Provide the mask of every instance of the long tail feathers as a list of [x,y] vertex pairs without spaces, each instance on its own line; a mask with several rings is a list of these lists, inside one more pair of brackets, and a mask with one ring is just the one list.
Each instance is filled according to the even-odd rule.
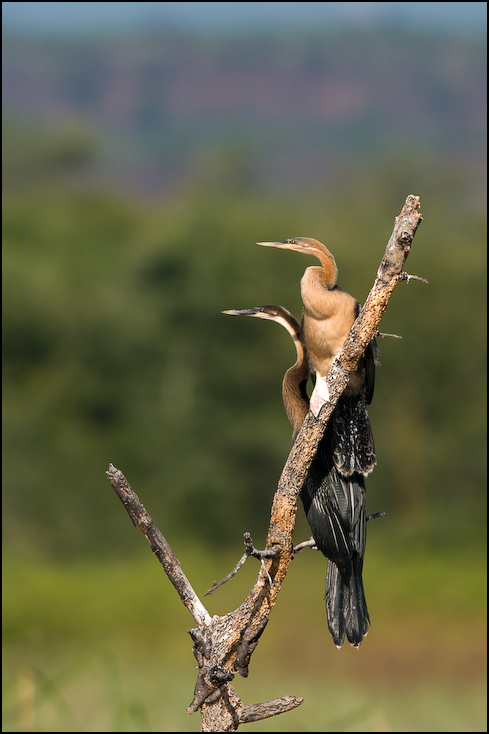
[[335,645],[341,648],[346,637],[353,646],[358,647],[369,630],[369,617],[363,587],[362,574],[366,540],[365,495],[365,475],[371,471],[375,463],[375,449],[364,396],[349,395],[341,397],[328,424],[301,491],[301,497],[309,524],[318,549],[328,558],[326,585],[326,607],[329,629]]
[[336,564],[328,560],[326,583],[326,607],[329,630],[333,638],[334,643],[338,648],[342,647],[346,634],[349,644],[358,648],[368,631],[370,620],[366,604],[361,573],[362,559],[356,559],[351,577],[348,582],[343,578]]

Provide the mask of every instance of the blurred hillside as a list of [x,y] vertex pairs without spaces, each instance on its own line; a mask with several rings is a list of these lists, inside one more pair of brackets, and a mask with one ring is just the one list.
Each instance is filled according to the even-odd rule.
[[477,190],[484,182],[484,158],[479,155],[485,139],[486,82],[485,37],[477,35],[448,36],[372,28],[345,32],[233,34],[215,36],[158,32],[126,36],[63,38],[8,37],[4,39],[3,68],[4,115],[16,122],[28,119],[32,125],[55,123],[82,130],[98,142],[98,156],[91,161],[91,178],[135,190],[170,193],[174,187],[218,166],[223,144],[228,146],[228,156],[245,162],[243,177],[258,191],[312,192],[318,187],[333,186],[346,169],[354,173],[377,158],[402,153],[419,157],[440,157],[449,166],[465,168],[474,177],[471,195],[483,201]]

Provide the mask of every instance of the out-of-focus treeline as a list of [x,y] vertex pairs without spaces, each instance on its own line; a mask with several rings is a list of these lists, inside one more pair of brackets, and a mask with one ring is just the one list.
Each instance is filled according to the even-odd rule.
[[338,176],[357,176],[360,166],[385,158],[394,158],[400,154],[419,162],[421,170],[437,165],[437,159],[451,164],[455,178],[460,167],[471,170],[474,184],[484,185],[483,152],[486,130],[486,43],[484,34],[427,33],[421,24],[417,32],[371,26],[342,32],[333,30],[208,34],[165,32],[59,37],[5,36],[3,47],[3,112],[28,120],[85,127],[99,143],[91,166],[100,179],[133,190],[173,190],[175,184],[215,166],[225,143],[228,156],[240,158],[249,183],[265,197],[273,190],[318,192],[325,186],[336,187]]
[[[40,131],[9,125],[4,129],[5,166],[3,287],[4,423],[4,538],[8,550],[62,558],[117,553],[130,535],[129,525],[103,474],[111,461],[122,470],[172,541],[190,539],[216,546],[237,542],[246,529],[263,540],[273,491],[290,446],[290,431],[281,402],[281,378],[296,357],[289,336],[276,325],[223,316],[221,310],[279,302],[300,316],[299,278],[310,261],[295,254],[260,249],[255,241],[309,234],[327,243],[337,258],[340,284],[363,301],[373,281],[397,212],[410,192],[420,195],[423,218],[406,269],[427,279],[430,284],[402,283],[396,288],[380,329],[401,335],[403,340],[381,339],[377,386],[371,413],[379,464],[368,482],[369,511],[384,510],[387,514],[375,532],[418,544],[434,544],[454,553],[459,543],[483,540],[485,481],[485,223],[482,210],[467,203],[463,168],[456,172],[438,159],[421,176],[412,155],[377,161],[374,178],[364,169],[313,195],[259,197],[247,183],[245,155],[229,160],[227,147],[222,152],[222,164],[161,200],[149,203],[83,185],[83,172],[97,148],[92,139],[58,130]],[[298,527],[304,536],[307,531],[302,518]]]

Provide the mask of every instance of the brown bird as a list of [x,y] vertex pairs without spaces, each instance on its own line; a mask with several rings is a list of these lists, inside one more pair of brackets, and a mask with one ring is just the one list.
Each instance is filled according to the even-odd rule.
[[[321,262],[321,266],[308,267],[301,280],[301,294],[303,302],[303,310],[301,328],[301,340],[305,348],[311,378],[315,385],[310,400],[310,408],[316,417],[329,396],[325,381],[334,359],[342,349],[360,309],[360,304],[356,299],[337,285],[338,271],[334,257],[323,244],[312,238],[298,237],[282,241],[256,243],[263,246],[288,249],[315,256]],[[337,467],[346,477],[357,471],[366,475],[371,472],[376,462],[374,444],[366,407],[373,398],[375,375],[376,341],[372,340],[351,376],[347,386],[339,401],[340,408],[335,411],[335,422],[338,433],[335,451]]]
[[[337,406],[322,438],[300,494],[316,546],[329,559],[326,581],[326,606],[329,629],[336,646],[340,648],[344,642],[345,634],[352,645],[358,647],[368,631],[369,617],[363,587],[362,575],[366,536],[365,495],[364,476],[356,472],[345,478],[338,470],[334,460],[337,445],[336,412],[342,413],[342,408]],[[301,339],[301,327],[296,318],[283,307],[266,305],[249,309],[224,311],[232,315],[247,315],[276,321],[288,330],[296,345],[297,361],[285,374],[282,387],[283,400],[287,415],[293,427],[293,442],[309,409],[309,400],[305,389],[309,371],[305,351]]]

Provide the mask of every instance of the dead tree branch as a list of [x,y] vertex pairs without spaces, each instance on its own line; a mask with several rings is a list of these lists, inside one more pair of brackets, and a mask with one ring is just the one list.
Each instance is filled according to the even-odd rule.
[[421,217],[419,210],[419,197],[409,195],[398,217],[374,283],[366,302],[354,324],[342,351],[334,361],[327,378],[330,399],[323,407],[317,419],[309,412],[298,435],[282,472],[272,506],[266,551],[273,550],[273,557],[262,556],[262,566],[253,589],[238,609],[224,616],[210,616],[183,573],[176,557],[121,473],[111,465],[107,473],[110,482],[122,500],[134,524],[141,528],[181,598],[197,622],[197,628],[189,631],[194,644],[193,651],[199,666],[199,671],[193,699],[187,710],[190,714],[200,708],[202,717],[202,731],[235,731],[241,723],[260,720],[294,708],[302,703],[302,699],[288,696],[261,704],[244,706],[231,685],[235,672],[246,678],[251,656],[266,625],[293,556],[292,534],[297,508],[297,499],[328,420],[353,371],[371,339],[379,333],[378,327],[394,287],[400,280],[423,279],[405,274],[403,268]]
[[122,472],[110,464],[107,473],[107,478],[124,505],[134,525],[141,529],[148,541],[154,554],[158,558],[171,582],[177,591],[183,603],[189,610],[198,625],[206,625],[210,623],[211,617],[198,597],[182,570],[178,559],[134,491],[129,484]]

